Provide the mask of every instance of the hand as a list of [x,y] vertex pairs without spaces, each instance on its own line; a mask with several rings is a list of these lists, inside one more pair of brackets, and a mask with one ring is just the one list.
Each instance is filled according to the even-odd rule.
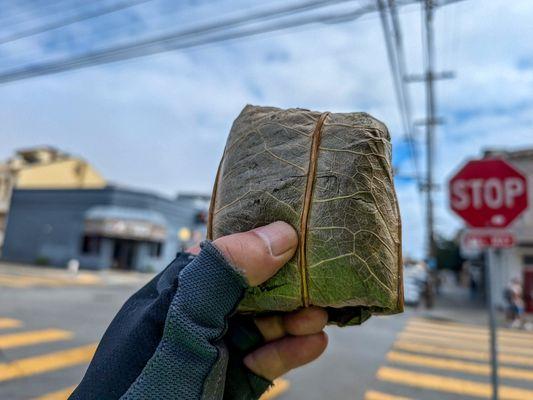
[[[327,346],[327,337],[323,330],[327,322],[328,317],[325,310],[311,306],[289,314],[255,318],[255,322],[267,343],[244,358],[244,364],[256,374],[270,380],[277,378],[292,369],[303,365],[312,361],[321,355]],[[242,271],[251,286],[256,286],[267,280],[292,258],[297,247],[298,239],[296,232],[289,224],[282,222],[276,222],[247,232],[234,234],[216,239],[213,243],[223,254],[232,265]]]

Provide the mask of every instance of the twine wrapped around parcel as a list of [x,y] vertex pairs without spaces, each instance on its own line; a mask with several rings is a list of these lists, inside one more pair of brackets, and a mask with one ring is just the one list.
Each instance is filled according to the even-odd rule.
[[400,216],[392,178],[390,135],[383,124],[366,113],[323,113],[300,109],[281,109],[248,105],[234,121],[217,174],[210,206],[207,236],[212,239],[233,233],[245,231],[279,220],[289,223],[299,232],[299,248],[294,257],[272,278],[258,287],[250,288],[239,306],[239,311],[254,313],[286,312],[313,305],[327,308],[330,322],[341,326],[360,324],[374,314],[395,314],[403,311],[403,300]]

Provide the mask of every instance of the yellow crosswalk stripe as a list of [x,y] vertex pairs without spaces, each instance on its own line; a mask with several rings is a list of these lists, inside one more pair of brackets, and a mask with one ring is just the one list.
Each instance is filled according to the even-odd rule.
[[18,320],[9,318],[0,318],[0,329],[16,328],[22,326],[22,322]]
[[76,386],[71,386],[66,388],[35,398],[32,400],[67,400],[70,395],[74,390]]
[[0,285],[11,287],[23,288],[37,286],[41,285],[48,286],[61,286],[61,282],[51,279],[47,278],[26,276],[18,275],[0,275]]
[[71,339],[73,337],[73,333],[65,330],[55,329],[46,329],[42,330],[0,335],[0,348],[5,349],[32,345],[35,344]]
[[[381,367],[378,371],[376,375],[379,380],[417,388],[434,390],[437,391],[481,398],[489,398],[492,389],[490,384],[457,378],[447,377],[431,374],[421,373],[389,367]],[[499,387],[499,400],[518,400],[533,399],[533,390],[522,389],[503,385]]]
[[[400,352],[392,351],[387,354],[387,359],[392,362],[425,367],[465,373],[484,376],[488,376],[491,372],[490,365],[444,358],[423,356]],[[498,370],[498,375],[503,378],[533,381],[533,371],[522,369],[502,366]]]
[[40,286],[58,287],[72,285],[95,285],[100,283],[103,281],[100,277],[93,274],[85,273],[81,273],[73,277],[59,276],[56,277],[52,276],[35,276],[11,274],[0,274],[0,286],[3,286],[17,288],[24,288]]
[[74,282],[78,285],[95,285],[100,284],[103,282],[101,277],[94,274],[88,273],[80,273],[74,277]]
[[[474,335],[489,335],[488,329],[480,328],[466,327],[462,328],[456,327],[450,327],[446,325],[443,326],[435,324],[430,324],[415,322],[409,322],[406,327],[407,329],[411,328],[420,329],[429,329],[435,332],[439,332],[446,333],[450,332],[454,333],[457,332],[466,333]],[[498,330],[498,337],[507,339],[512,340],[519,340],[528,341],[533,344],[533,336],[531,333],[521,332],[511,333]]]
[[86,363],[90,361],[98,344],[91,344],[83,346],[61,351],[50,353],[44,355],[25,358],[8,363],[0,363],[0,382],[9,380],[62,369],[76,365]]
[[[396,349],[409,351],[419,353],[438,355],[466,359],[483,361],[487,361],[490,359],[488,351],[476,350],[478,351],[461,349],[440,345],[439,346],[413,341],[402,340],[394,343],[393,346]],[[514,364],[528,366],[533,366],[533,358],[525,356],[510,354],[499,352],[498,357],[500,363],[509,364]]]
[[279,396],[284,393],[288,390],[290,386],[290,382],[288,380],[281,378],[277,378],[279,379],[274,380],[273,384],[274,385],[269,388],[267,392],[266,392],[261,396],[259,400],[271,400]]
[[[449,337],[469,339],[476,340],[488,340],[489,335],[488,333],[476,333],[453,331],[438,329],[427,328],[410,326],[402,332],[429,334]],[[498,341],[501,343],[513,344],[527,346],[533,346],[533,339],[515,338],[506,337],[498,336]]]
[[[474,331],[482,332],[486,332],[489,330],[482,326],[470,324],[466,324],[450,321],[438,321],[416,318],[409,320],[409,325],[414,324],[422,326],[452,329]],[[514,329],[504,328],[498,328],[498,333],[502,335],[506,335],[511,337],[515,337],[533,338],[533,332],[518,331]]]
[[31,287],[31,283],[27,281],[22,280],[17,277],[7,276],[0,276],[0,286],[10,287],[15,288],[24,288]]
[[413,399],[388,394],[377,391],[372,390],[368,390],[365,394],[364,400],[411,400]]
[[[409,332],[402,332],[397,336],[402,340],[419,341],[442,344],[447,346],[471,349],[487,350],[488,346],[488,340],[472,339],[464,339],[452,338],[445,336],[440,336],[433,334],[432,335]],[[503,352],[524,355],[533,356],[533,348],[529,346],[518,345],[514,346],[510,344],[503,343],[498,346],[498,349]]]

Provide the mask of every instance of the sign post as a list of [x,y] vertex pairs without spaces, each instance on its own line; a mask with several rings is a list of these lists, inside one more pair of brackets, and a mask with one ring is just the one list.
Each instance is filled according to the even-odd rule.
[[491,287],[494,276],[493,271],[493,264],[495,264],[499,269],[501,266],[499,262],[500,258],[499,249],[489,249],[489,262],[485,262],[486,298],[489,320],[490,342],[491,379],[492,385],[492,400],[498,400],[498,388],[499,384],[498,375],[497,344],[497,329],[494,300]]
[[513,234],[502,229],[510,225],[527,207],[528,198],[526,177],[505,160],[499,159],[484,159],[467,162],[449,182],[450,208],[463,219],[470,228],[478,228],[466,232],[462,238],[462,245],[479,249],[488,249],[490,259],[485,264],[486,299],[489,317],[492,400],[498,400],[498,377],[497,332],[495,307],[492,289],[492,284],[494,280],[494,267],[501,268],[501,248],[512,247],[515,243],[515,238]]

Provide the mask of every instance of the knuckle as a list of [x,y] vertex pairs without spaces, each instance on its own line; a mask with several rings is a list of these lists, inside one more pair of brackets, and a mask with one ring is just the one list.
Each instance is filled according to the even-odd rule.
[[252,239],[254,243],[254,248],[258,255],[264,257],[268,257],[273,258],[271,249],[269,245],[261,234],[254,230],[252,230],[247,233],[248,234],[254,239]]

